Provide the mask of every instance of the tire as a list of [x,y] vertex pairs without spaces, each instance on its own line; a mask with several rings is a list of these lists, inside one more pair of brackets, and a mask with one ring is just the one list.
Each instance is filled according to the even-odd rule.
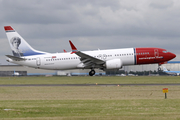
[[93,76],[95,74],[95,70],[91,70],[89,73],[90,76]]

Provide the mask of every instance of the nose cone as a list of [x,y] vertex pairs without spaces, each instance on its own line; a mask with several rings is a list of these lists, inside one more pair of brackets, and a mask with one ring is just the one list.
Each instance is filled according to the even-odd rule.
[[173,53],[170,53],[171,59],[175,58],[177,56]]

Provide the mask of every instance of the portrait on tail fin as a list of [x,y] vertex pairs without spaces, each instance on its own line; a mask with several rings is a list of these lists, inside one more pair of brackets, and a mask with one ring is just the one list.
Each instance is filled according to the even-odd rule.
[[9,43],[12,50],[13,55],[16,57],[22,57],[34,55],[46,54],[46,52],[39,51],[34,49],[19,35],[15,29],[14,29],[10,26],[4,26],[4,27]]
[[18,37],[13,37],[10,41],[12,45],[12,52],[14,56],[19,57],[23,56],[23,54],[21,50],[19,50],[19,46],[21,43],[21,39]]

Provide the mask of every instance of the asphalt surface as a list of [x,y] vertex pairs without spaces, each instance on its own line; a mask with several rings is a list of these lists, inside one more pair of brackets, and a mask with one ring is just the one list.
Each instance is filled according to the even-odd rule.
[[33,87],[40,87],[53,86],[57,86],[61,87],[66,86],[180,86],[180,83],[169,83],[157,84],[153,84],[149,83],[151,84],[0,84],[0,87],[22,87],[20,86],[24,87],[22,86],[27,87],[25,86],[30,87],[32,86]]

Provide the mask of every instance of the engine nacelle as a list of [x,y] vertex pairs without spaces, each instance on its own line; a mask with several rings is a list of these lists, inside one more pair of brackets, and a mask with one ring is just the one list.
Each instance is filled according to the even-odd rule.
[[106,61],[106,69],[118,69],[122,68],[122,63],[121,59],[114,59]]

